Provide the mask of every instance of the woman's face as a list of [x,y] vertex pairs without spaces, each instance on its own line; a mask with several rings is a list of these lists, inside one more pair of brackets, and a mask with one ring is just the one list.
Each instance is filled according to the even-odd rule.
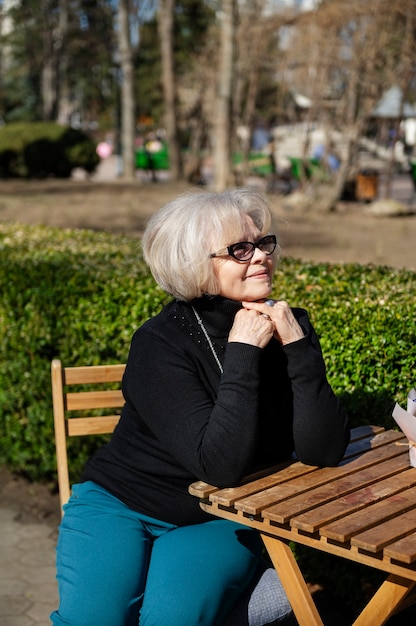
[[[230,255],[212,258],[219,288],[218,295],[237,301],[256,301],[269,297],[272,287],[272,278],[275,267],[275,254],[269,255],[255,247],[254,255],[249,261],[243,262],[238,261]],[[256,243],[264,236],[255,225],[251,218],[247,217],[244,234],[240,240]],[[214,251],[238,242],[234,241],[231,242],[220,242]]]

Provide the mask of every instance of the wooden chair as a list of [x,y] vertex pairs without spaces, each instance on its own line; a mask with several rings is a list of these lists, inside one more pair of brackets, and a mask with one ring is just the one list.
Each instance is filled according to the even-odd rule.
[[[125,364],[104,365],[98,366],[63,367],[59,359],[54,359],[51,364],[52,392],[57,468],[58,481],[61,509],[70,496],[70,485],[67,449],[67,437],[104,434],[112,433],[120,418],[120,408],[125,404],[121,389],[121,381],[125,368]],[[84,415],[96,409],[114,409],[119,410],[117,414]],[[120,383],[120,387],[114,390],[114,383]],[[82,416],[76,416],[78,412],[82,412]]]

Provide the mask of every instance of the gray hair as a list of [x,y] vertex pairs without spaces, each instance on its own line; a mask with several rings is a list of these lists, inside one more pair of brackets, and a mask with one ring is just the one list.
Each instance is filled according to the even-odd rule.
[[142,241],[143,254],[155,280],[163,290],[180,300],[188,301],[205,294],[216,295],[218,288],[212,260],[209,255],[226,243],[230,244],[239,241],[244,234],[246,225],[245,218],[250,217],[262,235],[269,234],[272,223],[272,211],[265,196],[255,189],[240,188],[219,192],[212,192],[196,190],[182,194],[167,204],[151,217],[146,227]]

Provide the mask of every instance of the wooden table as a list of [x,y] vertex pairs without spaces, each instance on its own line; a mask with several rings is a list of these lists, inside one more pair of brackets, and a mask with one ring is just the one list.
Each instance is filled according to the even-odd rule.
[[402,433],[371,426],[366,426],[353,430],[351,442],[342,463],[336,468],[319,468],[294,461],[235,488],[220,489],[203,482],[193,483],[188,490],[199,498],[202,509],[216,516],[238,522],[259,530],[272,561],[279,575],[300,626],[324,625],[288,543],[292,541],[387,572],[387,578],[356,620],[354,626],[380,626],[408,600],[416,581],[416,469],[409,465],[408,444]]

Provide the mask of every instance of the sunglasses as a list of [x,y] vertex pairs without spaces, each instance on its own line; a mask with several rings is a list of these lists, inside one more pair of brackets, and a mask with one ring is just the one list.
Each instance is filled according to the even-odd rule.
[[246,241],[235,243],[216,252],[210,254],[210,258],[227,255],[231,256],[238,261],[245,262],[250,261],[254,255],[256,247],[257,248],[269,256],[275,251],[277,243],[276,236],[274,235],[267,235],[255,243]]

